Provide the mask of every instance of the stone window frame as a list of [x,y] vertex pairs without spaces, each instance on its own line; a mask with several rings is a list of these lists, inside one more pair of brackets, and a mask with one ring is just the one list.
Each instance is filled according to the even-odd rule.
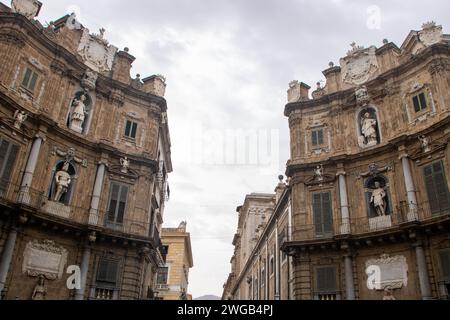
[[[120,128],[118,128],[119,139],[122,143],[129,144],[136,147],[142,147],[144,142],[145,134],[145,119],[136,112],[127,112],[122,115],[122,118]],[[125,134],[126,126],[128,121],[132,122],[137,124],[136,134],[136,138],[128,137]]]
[[[327,123],[317,122],[312,125],[307,127],[305,131],[308,133],[305,136],[305,154],[315,156],[319,156],[325,153],[329,153],[332,151],[331,132],[329,125]],[[323,144],[313,145],[313,140],[312,138],[313,132],[319,131],[322,130],[323,134]]]
[[[17,65],[16,73],[12,83],[11,87],[17,90],[20,94],[24,95],[27,99],[34,100],[38,103],[43,93],[45,86],[47,73],[42,64],[36,59],[32,57],[23,57],[21,62]],[[22,85],[26,73],[28,69],[32,70],[34,72],[38,75],[35,86],[33,91],[31,91],[27,88]]]
[[[416,83],[410,91],[404,94],[403,98],[404,98],[405,103],[404,107],[406,112],[409,125],[416,125],[421,122],[426,121],[427,118],[436,115],[437,111],[432,92],[431,85],[427,83],[421,84]],[[425,94],[427,104],[427,108],[422,110],[418,112],[415,111],[413,100],[414,97],[420,95],[421,93]]]

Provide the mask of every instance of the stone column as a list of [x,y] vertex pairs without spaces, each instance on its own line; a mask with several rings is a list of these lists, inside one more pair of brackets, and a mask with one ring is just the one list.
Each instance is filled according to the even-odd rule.
[[78,290],[76,292],[75,300],[85,300],[85,296],[87,280],[87,276],[88,274],[90,261],[91,253],[91,249],[90,244],[87,244],[84,248],[81,266],[81,288]]
[[340,164],[340,169],[337,174],[339,181],[340,198],[341,216],[341,223],[340,234],[351,234],[350,218],[347,189],[346,178],[346,174],[341,165]]
[[265,299],[263,300],[268,300],[269,298],[269,261],[268,242],[268,237],[266,240],[266,245],[265,252],[266,250],[265,268],[265,288],[264,286],[265,294]]
[[405,151],[404,147],[400,148],[401,154],[399,158],[402,162],[405,185],[407,193],[408,201],[408,206],[407,221],[414,221],[418,220],[418,205],[416,195],[416,191],[413,180],[412,175],[410,163],[408,155]]
[[274,299],[276,300],[280,300],[280,269],[279,262],[280,264],[279,253],[280,252],[279,245],[279,241],[278,224],[278,220],[276,221],[275,232],[275,239],[276,243],[275,244],[276,248],[275,257],[275,292]]
[[3,253],[1,257],[0,264],[0,299],[2,299],[4,289],[5,289],[8,274],[12,259],[17,238],[18,232],[17,227],[12,227],[10,231],[6,242],[4,248]]
[[22,179],[20,191],[19,196],[19,203],[29,204],[31,199],[30,198],[29,190],[31,186],[33,178],[36,168],[41,147],[43,142],[44,142],[44,138],[40,135],[36,135],[32,145],[31,151],[27,162],[24,174]]
[[103,183],[106,169],[106,164],[102,162],[101,161],[98,165],[97,171],[91,203],[90,207],[89,218],[89,224],[92,225],[96,225],[98,224],[99,214],[98,212],[100,199],[103,187]]
[[353,261],[352,257],[350,253],[349,253],[344,256],[345,274],[346,294],[347,301],[348,300],[355,300],[354,278],[353,275]]
[[426,259],[423,247],[423,244],[420,240],[413,245],[414,249],[415,247],[419,279],[420,286],[422,298],[424,300],[431,300],[432,298],[431,289]]

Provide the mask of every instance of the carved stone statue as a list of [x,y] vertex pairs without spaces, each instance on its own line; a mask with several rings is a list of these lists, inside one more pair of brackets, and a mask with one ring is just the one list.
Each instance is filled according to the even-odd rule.
[[32,296],[32,300],[45,300],[45,297],[47,293],[47,290],[45,286],[45,277],[42,275],[40,275],[36,286],[34,289]]
[[70,163],[66,162],[65,162],[63,167],[62,170],[58,171],[55,176],[55,182],[57,187],[57,191],[54,200],[56,202],[60,202],[61,199],[64,194],[67,193],[71,183],[71,177],[68,172]]
[[427,153],[431,151],[430,143],[430,139],[425,136],[419,136],[419,138],[418,138],[421,143],[423,152]]
[[127,174],[130,166],[130,162],[128,158],[126,156],[125,158],[121,158],[120,161],[121,167],[122,165],[121,172],[126,174],[126,172]]
[[386,206],[387,204],[385,200],[386,200],[386,195],[387,197],[385,190],[381,186],[380,182],[375,182],[375,190],[373,190],[371,200],[371,204],[372,202],[374,206],[376,211],[379,216],[386,216]]
[[95,72],[88,69],[87,69],[84,74],[81,83],[83,87],[83,88],[87,89],[94,90],[96,86],[96,82],[98,78],[98,74]]
[[319,166],[318,165],[314,171],[315,177],[318,181],[323,181],[324,177],[323,175],[324,173],[323,165]]
[[396,300],[393,294],[393,290],[389,287],[385,288],[384,292],[385,294],[383,298],[384,301]]
[[83,127],[82,127],[84,123],[86,115],[86,105],[85,103],[87,99],[86,95],[82,94],[79,99],[75,99],[73,103],[73,110],[71,115],[70,124],[70,129],[79,133],[83,133]]
[[366,112],[361,120],[361,131],[363,135],[364,141],[364,146],[368,147],[376,145],[378,143],[377,124],[377,120],[372,118],[371,114],[368,112]]
[[26,112],[18,110],[17,110],[14,115],[14,126],[15,128],[20,130],[23,124],[27,119],[28,116]]

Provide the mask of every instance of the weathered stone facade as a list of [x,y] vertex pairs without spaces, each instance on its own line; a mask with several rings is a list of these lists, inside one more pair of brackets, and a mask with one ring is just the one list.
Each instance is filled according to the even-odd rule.
[[194,267],[190,234],[186,231],[187,223],[183,221],[178,228],[163,228],[162,231],[161,238],[163,249],[163,257],[165,261],[164,267],[159,269],[156,293],[159,300],[192,300],[192,296],[188,294],[189,276],[190,269]]
[[[280,279],[280,288],[287,287],[289,295],[283,295],[282,290],[263,289],[264,283],[258,282],[255,292],[255,274],[261,276],[261,267],[259,262],[242,262],[248,267],[242,268],[239,251],[240,231],[235,238],[236,251],[232,261],[233,270],[224,288],[223,299],[294,299],[298,300],[381,299],[447,299],[450,294],[450,201],[450,149],[448,145],[450,138],[450,36],[443,34],[442,27],[427,22],[420,31],[412,31],[400,48],[386,40],[381,48],[364,48],[352,43],[352,48],[336,67],[332,62],[323,73],[327,80],[324,88],[319,84],[310,97],[310,86],[296,80],[290,83],[285,114],[288,118],[291,137],[291,157],[287,164],[288,190],[285,196],[289,199],[287,236],[275,238],[280,242],[280,250],[288,255],[291,272],[281,271],[275,275]],[[256,237],[260,244],[251,255],[258,261],[265,256],[265,242],[271,255],[271,235],[277,224],[269,225]],[[282,214],[274,210],[271,214],[278,222],[283,221]],[[249,280],[245,286],[244,276]]]
[[[421,31],[412,31],[400,49],[386,40],[381,48],[363,48],[355,45],[341,61],[341,67],[331,65],[324,73],[328,84],[314,91],[310,100],[307,86],[296,81],[291,84],[285,114],[289,119],[291,138],[291,158],[288,163],[287,174],[291,178],[293,226],[292,238],[283,244],[283,249],[294,258],[294,295],[296,299],[413,299],[447,299],[449,285],[447,256],[450,251],[448,227],[450,220],[450,196],[447,189],[450,184],[450,167],[449,163],[450,115],[449,75],[450,65],[449,36],[442,34],[442,27],[427,22]],[[370,283],[375,275],[371,271],[373,260],[381,266],[381,279],[374,288]],[[399,269],[407,269],[407,276],[394,281]]]
[[[104,29],[98,34],[92,34],[76,20],[75,15],[67,15],[44,28],[35,17],[39,11],[32,11],[25,0],[16,0],[12,9],[2,5],[0,11],[0,146],[0,290],[3,299],[153,299],[157,269],[163,263],[160,251],[160,234],[165,202],[168,195],[167,175],[172,171],[166,102],[164,98],[165,80],[162,76],[153,76],[143,80],[130,78],[131,63],[135,60],[126,47],[122,52],[104,40]],[[81,289],[69,289],[66,283],[71,274],[66,272],[69,266],[79,266],[81,270]],[[62,266],[64,273],[56,274],[57,261]],[[38,285],[43,276],[43,285]]]

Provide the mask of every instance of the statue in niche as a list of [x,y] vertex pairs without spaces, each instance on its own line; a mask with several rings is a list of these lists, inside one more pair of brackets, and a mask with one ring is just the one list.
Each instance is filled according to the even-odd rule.
[[17,110],[14,115],[14,127],[19,130],[20,130],[24,122],[27,120],[28,116],[26,112],[24,111]]
[[376,181],[375,184],[375,188],[372,193],[371,200],[370,202],[374,205],[376,212],[379,216],[386,216],[386,210],[387,206],[386,197],[387,196],[386,192],[383,187],[382,187],[380,182]]
[[425,136],[421,135],[423,136],[419,136],[419,138],[418,138],[421,143],[422,149],[424,153],[427,153],[431,151],[430,143],[430,139]]
[[72,105],[73,110],[71,115],[70,118],[70,129],[79,133],[83,133],[83,124],[84,124],[87,113],[86,108],[86,104],[87,98],[85,94],[81,94],[80,98],[75,98]]
[[69,189],[71,182],[71,177],[68,172],[70,164],[69,162],[65,162],[63,166],[62,170],[58,171],[55,176],[55,181],[57,188],[56,194],[54,200],[56,202],[60,202],[62,197]]
[[32,300],[45,300],[45,297],[47,293],[47,290],[45,286],[45,277],[42,275],[40,275],[36,286],[34,289],[32,296]]
[[122,173],[127,174],[130,166],[130,161],[126,156],[125,158],[121,158],[120,161],[121,167],[122,165],[121,171]]
[[363,118],[361,118],[361,131],[362,135],[359,143],[366,147],[368,147],[375,146],[378,142],[377,121],[369,112],[365,112]]

